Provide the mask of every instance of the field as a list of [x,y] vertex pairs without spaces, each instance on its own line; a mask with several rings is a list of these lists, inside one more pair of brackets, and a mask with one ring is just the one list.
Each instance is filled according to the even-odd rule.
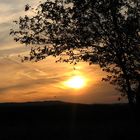
[[12,104],[0,104],[0,140],[50,140],[55,139],[55,140],[59,139],[70,140],[94,140],[105,139],[118,140],[122,139],[127,140],[131,140],[140,139],[136,137],[138,137],[140,133],[140,127],[139,123],[138,118],[130,107],[126,104],[99,105],[90,105],[67,103],[55,101],[51,101],[49,102],[23,103],[17,104],[16,103]]

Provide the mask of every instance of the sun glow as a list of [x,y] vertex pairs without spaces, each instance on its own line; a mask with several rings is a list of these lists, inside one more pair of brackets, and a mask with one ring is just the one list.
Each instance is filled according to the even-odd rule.
[[71,88],[78,89],[79,89],[85,86],[85,81],[84,77],[78,76],[74,76],[72,77],[67,81],[65,83],[66,86]]

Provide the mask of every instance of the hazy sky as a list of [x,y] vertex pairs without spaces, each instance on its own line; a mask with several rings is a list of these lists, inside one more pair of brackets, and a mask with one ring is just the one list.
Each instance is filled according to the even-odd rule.
[[[101,71],[98,66],[94,65],[90,66],[86,63],[81,63],[76,66],[76,70],[73,69],[73,65],[66,64],[62,63],[55,63],[55,59],[50,57],[43,61],[36,63],[31,62],[21,63],[19,58],[17,56],[20,54],[25,54],[28,50],[27,48],[19,44],[14,42],[10,36],[9,38],[9,30],[15,25],[11,22],[20,16],[25,14],[24,9],[24,5],[28,3],[32,5],[36,5],[40,0],[0,0],[0,67],[1,65],[0,74],[0,102],[15,102],[49,100],[59,100],[72,102],[89,103],[111,103],[118,102],[117,99],[119,95],[118,91],[117,91],[111,86],[107,83],[100,81],[104,74]],[[64,85],[65,82],[73,76],[80,76],[84,77],[85,81],[85,86],[80,89],[73,89]]]

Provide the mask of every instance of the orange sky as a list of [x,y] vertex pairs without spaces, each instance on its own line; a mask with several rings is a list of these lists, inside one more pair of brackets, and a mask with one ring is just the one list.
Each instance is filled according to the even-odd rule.
[[[13,26],[12,20],[14,20],[21,15],[24,15],[24,4],[30,3],[33,5],[37,4],[37,0],[1,0],[0,3],[0,63],[1,68],[0,71],[0,102],[24,102],[29,101],[52,100],[58,100],[71,102],[90,103],[114,103],[118,102],[117,99],[119,97],[119,93],[112,86],[107,83],[100,81],[105,74],[101,71],[99,67],[95,65],[89,66],[89,63],[80,63],[75,66],[76,70],[73,69],[73,65],[68,64],[64,63],[55,63],[55,59],[50,57],[45,60],[36,63],[31,62],[21,63],[19,58],[17,56],[21,54],[27,53],[27,48],[19,44],[15,43],[9,35],[9,31]],[[77,89],[73,89],[63,84],[74,76],[83,76],[85,83],[84,87]]]

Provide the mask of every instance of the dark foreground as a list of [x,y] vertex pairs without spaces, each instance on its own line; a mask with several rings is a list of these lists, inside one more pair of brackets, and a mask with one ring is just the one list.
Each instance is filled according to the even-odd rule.
[[127,140],[132,140],[139,139],[140,132],[140,128],[135,115],[133,111],[129,107],[129,106],[125,104],[119,105],[86,105],[74,104],[58,102],[41,102],[39,103],[13,104],[0,104],[0,140],[50,140],[54,139],[57,140],[61,139],[68,140],[97,140],[101,139],[120,140],[120,139]]

